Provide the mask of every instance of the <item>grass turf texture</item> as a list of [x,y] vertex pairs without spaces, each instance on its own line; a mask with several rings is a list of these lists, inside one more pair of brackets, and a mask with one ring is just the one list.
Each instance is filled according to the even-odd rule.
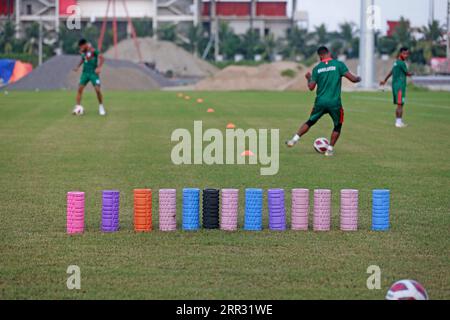
[[[107,118],[98,117],[95,97],[89,93],[84,100],[85,116],[76,118],[69,113],[75,94],[59,92],[12,93],[0,96],[0,213],[0,299],[49,298],[89,299],[93,298],[204,299],[382,299],[391,283],[402,278],[413,278],[423,283],[433,299],[450,298],[449,224],[450,148],[450,93],[410,92],[404,120],[411,125],[403,130],[394,128],[394,107],[389,93],[345,93],[346,119],[341,140],[332,159],[318,155],[311,146],[315,138],[329,135],[332,125],[326,116],[294,150],[280,145],[280,170],[278,176],[259,176],[259,166],[174,166],[170,159],[171,148],[170,135],[175,128],[193,128],[193,120],[204,120],[204,127],[224,128],[229,121],[242,128],[281,128],[281,140],[290,137],[300,123],[307,118],[313,102],[313,94],[252,92],[242,93],[190,93],[193,99],[186,101],[169,92],[139,93],[106,93]],[[138,234],[133,233],[133,188],[153,187],[154,228],[157,221],[157,189],[162,188],[178,188],[178,221],[181,222],[181,188],[186,187],[240,187],[240,227],[243,219],[244,187],[272,188],[331,188],[333,192],[333,231],[328,233],[302,232],[235,232],[212,231]],[[370,195],[373,188],[388,188],[392,190],[392,230],[386,233],[370,232]],[[355,233],[339,232],[339,191],[342,187],[360,189],[360,231]],[[65,213],[66,191],[81,190],[86,192],[86,233],[81,236],[68,236],[65,232]],[[99,230],[101,206],[101,189],[121,190],[121,232],[103,235]],[[70,291],[66,287],[66,268],[73,263],[81,268],[81,290]],[[382,273],[382,290],[366,289],[367,269],[369,265],[380,265]],[[205,113],[208,106],[217,110],[214,114]],[[194,101],[199,97],[206,99],[202,105]]]

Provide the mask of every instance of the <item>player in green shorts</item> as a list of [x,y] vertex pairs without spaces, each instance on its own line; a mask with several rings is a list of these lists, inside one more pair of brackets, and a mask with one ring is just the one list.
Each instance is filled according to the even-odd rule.
[[104,62],[104,57],[88,43],[84,38],[79,41],[80,55],[81,53],[81,60],[78,66],[74,70],[76,73],[83,64],[83,67],[76,99],[76,106],[74,110],[74,114],[78,108],[81,108],[81,101],[84,89],[89,82],[93,85],[96,93],[99,104],[99,114],[103,116],[106,115],[106,112],[103,105],[103,98],[101,90],[101,84],[99,76]]
[[312,126],[325,114],[329,114],[333,121],[334,126],[329,145],[325,155],[330,156],[334,156],[334,147],[339,138],[344,120],[344,112],[341,100],[341,87],[342,77],[345,77],[354,83],[360,82],[361,78],[352,74],[344,63],[333,59],[329,51],[326,47],[319,47],[318,52],[321,61],[313,70],[312,74],[308,72],[305,77],[308,81],[308,86],[311,91],[317,89],[317,95],[314,106],[308,121],[302,125],[295,136],[290,140],[286,142],[288,147],[294,147],[303,135],[307,133]]
[[408,48],[400,48],[400,52],[398,58],[394,63],[393,67],[391,71],[384,80],[380,82],[381,87],[385,85],[391,76],[393,77],[392,84],[393,99],[394,103],[397,107],[396,112],[396,124],[395,124],[397,128],[403,128],[407,126],[403,121],[403,107],[405,103],[406,95],[407,77],[413,75],[409,72],[405,61],[409,58],[409,52]]

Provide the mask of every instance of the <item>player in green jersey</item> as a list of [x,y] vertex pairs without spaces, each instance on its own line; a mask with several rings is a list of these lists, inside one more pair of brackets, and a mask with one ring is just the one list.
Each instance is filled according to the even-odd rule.
[[302,125],[295,136],[290,140],[286,142],[288,147],[294,147],[303,135],[307,133],[312,126],[325,114],[329,114],[333,120],[334,126],[329,146],[325,154],[327,156],[334,156],[334,147],[339,138],[344,120],[344,112],[341,99],[341,86],[342,76],[354,83],[361,82],[361,78],[352,74],[344,63],[333,59],[329,51],[326,47],[320,47],[317,52],[320,58],[320,62],[313,70],[312,74],[308,72],[306,78],[308,82],[308,86],[311,91],[317,89],[317,95],[314,106],[308,121]]
[[74,70],[76,73],[83,64],[83,67],[76,99],[76,106],[74,111],[81,107],[81,101],[84,89],[90,81],[94,87],[97,97],[99,104],[99,114],[103,116],[106,115],[106,112],[103,105],[103,98],[101,90],[101,84],[99,76],[101,72],[104,61],[104,57],[84,39],[79,40],[79,47],[81,56],[81,60],[77,67]]
[[403,128],[407,126],[403,121],[403,107],[405,103],[406,96],[407,78],[412,75],[409,71],[405,61],[409,58],[409,52],[408,48],[400,48],[400,52],[398,58],[394,63],[393,67],[391,71],[384,80],[380,82],[381,87],[385,85],[391,76],[393,77],[392,84],[393,99],[394,103],[397,107],[396,112],[396,124],[395,124],[397,128]]

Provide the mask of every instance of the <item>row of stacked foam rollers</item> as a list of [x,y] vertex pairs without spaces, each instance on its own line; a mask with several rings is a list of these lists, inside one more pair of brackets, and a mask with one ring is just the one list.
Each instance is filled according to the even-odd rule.
[[[202,208],[200,204],[200,189],[192,188],[185,188],[182,195],[182,229],[188,231],[200,230],[201,226],[206,229],[219,229],[227,231],[236,231],[238,227],[239,189],[204,189],[202,195]],[[263,227],[263,203],[264,193],[262,189],[245,189],[245,198],[244,231],[261,231]],[[152,230],[152,189],[135,189],[134,194],[134,227],[136,232],[147,232]],[[332,194],[331,190],[318,189],[314,190],[313,201],[313,231],[331,231]],[[160,189],[158,193],[159,205],[159,230],[164,231],[177,231],[177,189]],[[293,189],[291,195],[291,230],[307,231],[309,227],[310,193],[309,189]],[[358,190],[340,190],[340,230],[345,231],[358,231],[358,212],[359,194]],[[268,223],[269,230],[278,231],[285,231],[287,227],[285,200],[285,193],[283,189],[271,189],[267,191]],[[101,228],[102,232],[115,232],[119,230],[120,193],[116,190],[105,190],[102,194],[102,207]],[[390,226],[390,190],[373,190],[372,195],[372,231],[387,231]],[[67,197],[67,230],[68,234],[82,233],[84,229],[85,192],[68,192]]]

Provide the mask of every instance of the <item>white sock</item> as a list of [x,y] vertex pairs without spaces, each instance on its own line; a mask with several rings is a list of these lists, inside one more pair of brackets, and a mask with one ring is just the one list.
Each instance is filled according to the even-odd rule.
[[99,108],[103,108],[103,104],[101,104],[100,103]]
[[296,142],[298,142],[300,139],[300,137],[297,133],[293,138],[292,140]]
[[402,124],[403,123],[402,118],[397,118],[396,121],[397,124]]
[[334,146],[328,145],[327,149],[330,151],[333,151],[334,148],[332,147]]

